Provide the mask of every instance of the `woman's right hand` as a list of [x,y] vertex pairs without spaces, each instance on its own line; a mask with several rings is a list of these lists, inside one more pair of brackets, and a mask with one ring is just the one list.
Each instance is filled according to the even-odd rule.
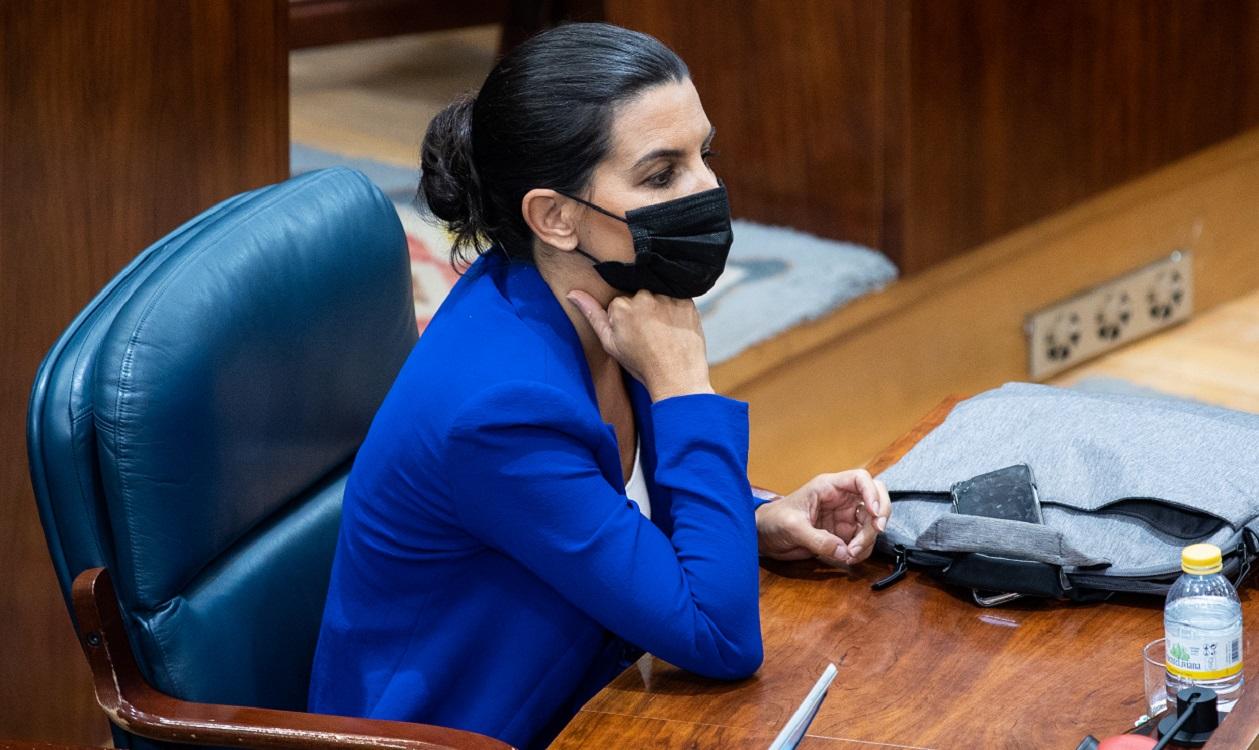
[[613,299],[606,310],[588,293],[574,288],[565,296],[586,318],[605,351],[647,388],[654,402],[675,396],[699,393],[713,393],[706,356],[706,347],[698,312],[692,299],[678,299],[641,290],[632,296],[619,296]]

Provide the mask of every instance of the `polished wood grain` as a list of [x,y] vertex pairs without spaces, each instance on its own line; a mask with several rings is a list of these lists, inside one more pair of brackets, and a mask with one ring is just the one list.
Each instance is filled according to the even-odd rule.
[[[1162,602],[1155,597],[1118,597],[1106,603],[1082,605],[1051,601],[1023,601],[987,610],[975,606],[965,592],[944,586],[915,571],[885,591],[873,592],[869,584],[886,574],[886,565],[875,561],[849,570],[827,567],[814,562],[788,563],[762,560],[761,612],[766,661],[756,676],[740,682],[722,683],[694,676],[651,657],[624,672],[587,704],[578,719],[556,742],[558,748],[613,746],[622,732],[649,733],[652,722],[705,725],[704,733],[666,732],[655,738],[654,748],[764,748],[763,736],[777,733],[828,663],[836,663],[840,671],[808,733],[812,737],[882,746],[937,749],[1072,748],[1088,733],[1101,737],[1126,732],[1145,709],[1141,647],[1162,634]],[[895,461],[948,415],[955,398],[937,407],[876,460],[873,469]],[[1245,648],[1250,654],[1259,643],[1253,624],[1259,620],[1259,597],[1249,585],[1240,592],[1248,628]]]
[[[886,574],[886,566],[874,562],[848,572],[800,564],[766,565],[762,573],[762,618],[766,660],[756,678],[727,685],[703,680],[656,660],[649,681],[629,670],[587,705],[589,711],[671,721],[689,721],[773,733],[780,728],[829,662],[839,665],[839,674],[809,733],[844,740],[928,748],[974,748],[1073,747],[1086,734],[1115,734],[1127,730],[1144,709],[1140,646],[1161,634],[1161,605],[1154,601],[1136,601],[1084,607],[1048,601],[981,611],[958,591],[944,588],[916,572],[884,592],[871,592],[869,584]],[[617,736],[616,724],[605,721],[605,739]]]
[[95,750],[94,746],[86,746],[62,745],[42,742],[26,741],[6,740],[0,739],[0,750]]
[[1117,0],[1012,3],[1005,0],[803,0],[793,2],[725,0],[605,0],[608,20],[653,34],[678,51],[689,66],[718,134],[717,149],[731,156],[718,161],[737,215],[869,245],[889,254],[905,272],[919,271],[1104,190],[1259,124],[1259,11],[1252,0],[1169,0],[1150,4]]
[[50,564],[31,491],[23,436],[28,396],[37,365],[57,336],[99,288],[141,249],[212,203],[243,190],[282,179],[288,174],[285,4],[271,0],[112,0],[0,1],[0,308],[5,318],[0,328],[0,567],[6,574],[0,600],[0,736],[92,745],[109,741],[107,722],[93,701],[91,683]]
[[[696,722],[629,717],[592,711],[582,711],[567,727],[562,737],[551,745],[552,750],[571,750],[608,747],[629,748],[753,748],[761,750],[770,746],[777,735],[769,732],[739,729]],[[803,750],[874,750],[888,746],[807,735],[797,747]],[[616,744],[608,744],[614,737]]]
[[399,750],[511,750],[508,744],[476,733],[416,723],[366,719],[184,701],[157,691],[147,683],[137,666],[128,641],[112,583],[104,567],[82,571],[73,584],[73,596],[81,645],[92,670],[97,702],[114,723],[132,734],[160,741],[194,745],[222,745],[281,750],[377,750],[385,746]]
[[1151,3],[1105,0],[1012,3],[1005,0],[921,0],[909,6],[907,129],[903,136],[905,178],[902,268],[920,269],[1075,204],[1084,199],[1259,124],[1259,6],[1252,0],[1166,0]]
[[1205,746],[1205,750],[1259,750],[1259,690],[1255,689],[1252,682],[1252,687],[1244,691],[1227,718],[1213,734]]

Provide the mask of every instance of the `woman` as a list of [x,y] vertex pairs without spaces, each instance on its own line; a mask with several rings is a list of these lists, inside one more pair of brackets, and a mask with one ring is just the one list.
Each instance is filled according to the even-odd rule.
[[646,650],[680,667],[717,679],[751,676],[763,659],[758,614],[758,553],[795,560],[815,555],[847,565],[866,559],[890,511],[886,490],[862,471],[818,476],[792,495],[770,502],[754,501],[746,477],[747,405],[713,394],[694,297],[713,285],[732,241],[725,192],[709,166],[713,133],[683,62],[652,37],[604,24],[573,24],[536,36],[499,62],[476,97],[455,102],[432,121],[423,143],[421,191],[430,209],[454,232],[456,252],[480,252],[425,331],[377,415],[351,472],[310,693],[312,711],[424,722],[475,730],[526,748],[545,745],[592,694]]

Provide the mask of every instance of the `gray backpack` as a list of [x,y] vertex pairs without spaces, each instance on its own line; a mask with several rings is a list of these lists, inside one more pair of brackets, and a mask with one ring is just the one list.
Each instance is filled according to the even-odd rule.
[[[1226,575],[1240,585],[1259,549],[1259,416],[1176,399],[1096,393],[1013,382],[959,403],[946,420],[882,475],[892,497],[893,513],[877,549],[895,558],[895,572],[874,586],[881,589],[895,582],[910,565],[925,567],[944,581],[972,589],[976,602],[989,607],[1023,595],[1088,601],[1103,599],[1118,591],[1164,595],[1180,573],[1180,550],[1191,543],[1210,542],[1222,548]],[[1020,475],[1033,479],[1033,502],[1017,486]]]

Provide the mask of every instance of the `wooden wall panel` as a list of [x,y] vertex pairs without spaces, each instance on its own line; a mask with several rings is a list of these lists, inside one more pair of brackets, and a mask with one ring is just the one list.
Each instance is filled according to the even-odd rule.
[[1065,208],[1085,198],[1259,124],[1259,72],[1254,51],[1259,47],[1259,4],[1251,0],[1165,0],[1157,3],[1120,0],[1077,0],[1010,3],[1006,0],[926,0],[913,3],[909,16],[909,124],[903,143],[907,181],[904,242],[896,258],[906,270],[920,269]]
[[0,737],[92,744],[108,739],[105,719],[93,701],[89,677],[53,575],[28,479],[24,433],[27,399],[37,365],[54,340],[92,295],[139,250],[214,202],[242,190],[283,179],[288,172],[286,3],[245,0],[114,0],[0,1],[0,307],[4,317],[0,332],[0,540]]
[[1169,0],[1143,3],[1124,0],[796,0],[792,2],[717,0],[605,0],[607,19],[657,36],[687,60],[708,112],[718,128],[719,171],[726,179],[736,215],[870,245],[886,252],[907,272],[918,271],[1259,124],[1259,2],[1255,0]]

